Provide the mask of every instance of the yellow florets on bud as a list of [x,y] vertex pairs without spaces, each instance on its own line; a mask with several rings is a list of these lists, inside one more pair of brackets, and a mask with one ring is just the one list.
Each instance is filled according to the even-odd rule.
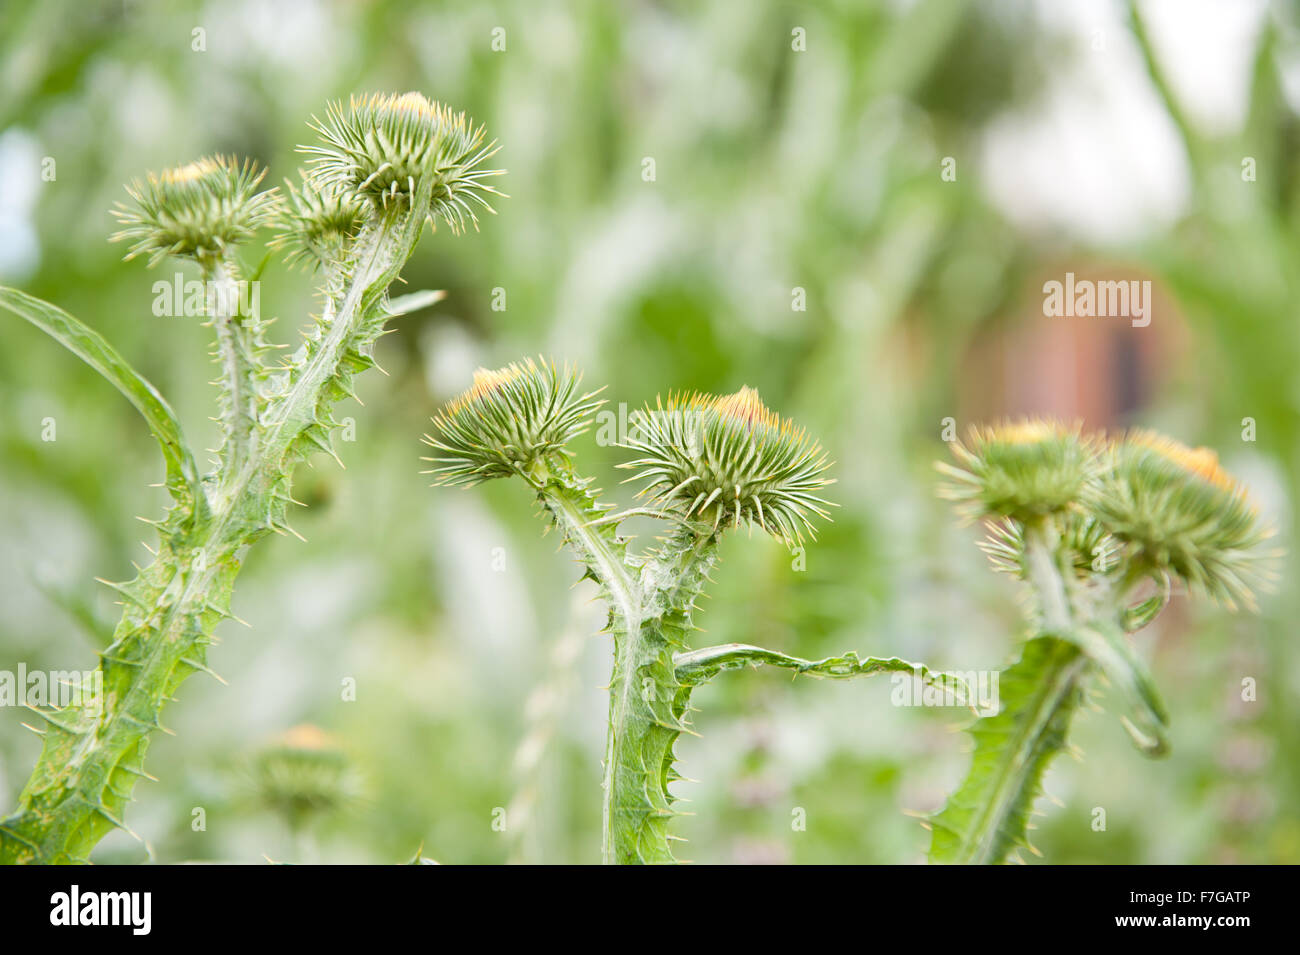
[[1107,450],[1102,476],[1087,498],[1088,507],[1113,537],[1129,546],[1133,560],[1156,571],[1165,571],[1232,608],[1238,603],[1253,605],[1253,585],[1268,575],[1262,564],[1270,555],[1259,553],[1258,546],[1272,534],[1260,525],[1256,510],[1243,486],[1220,467],[1216,453],[1209,449],[1189,447],[1155,432],[1135,430],[1113,441]]
[[588,428],[593,412],[603,403],[592,393],[580,392],[581,376],[575,370],[529,359],[497,370],[477,369],[470,389],[451,401],[433,421],[434,429],[423,440],[438,453],[424,459],[435,466],[423,473],[434,475],[436,484],[470,486],[495,478],[516,475],[530,477],[533,466],[550,455],[565,454],[567,442]]
[[503,174],[503,170],[479,168],[498,148],[494,142],[486,142],[484,128],[474,125],[465,115],[433,102],[416,91],[398,95],[382,94],[352,98],[348,105],[330,104],[325,119],[312,123],[323,142],[302,149],[312,156],[313,176],[323,188],[368,201],[377,209],[408,208],[423,183],[430,189],[427,215],[443,219],[457,233],[472,224],[477,227],[476,208],[491,213],[488,195],[502,195],[485,181]]
[[702,394],[671,396],[667,403],[633,413],[632,432],[624,446],[640,456],[620,466],[637,471],[629,480],[642,482],[641,494],[652,493],[652,505],[709,526],[713,530],[746,522],[755,523],[772,535],[791,542],[802,540],[804,533],[815,535],[814,518],[829,518],[830,503],[819,496],[822,488],[834,482],[823,475],[830,464],[820,446],[803,431],[766,408],[756,390],[746,387],[725,397]]
[[966,517],[1007,517],[1026,523],[1069,510],[1077,503],[1097,471],[1097,448],[1095,440],[1081,435],[1079,426],[1068,427],[1049,419],[1025,419],[970,429],[966,442],[954,442],[951,447],[961,466],[939,463],[937,468],[953,480],[940,489],[940,495],[956,503]]
[[127,187],[132,205],[120,204],[112,211],[123,227],[111,240],[132,242],[127,259],[147,253],[151,266],[168,254],[210,264],[225,256],[231,248],[247,240],[274,215],[278,204],[275,190],[257,191],[265,173],[248,161],[241,163],[229,156],[208,157],[158,174],[151,173]]

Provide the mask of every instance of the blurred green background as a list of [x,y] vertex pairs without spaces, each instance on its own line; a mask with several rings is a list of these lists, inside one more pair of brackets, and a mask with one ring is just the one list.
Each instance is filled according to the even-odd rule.
[[[469,112],[500,140],[505,198],[476,235],[428,234],[404,273],[410,288],[446,288],[446,302],[399,321],[350,406],[356,438],[299,475],[295,526],[310,543],[277,537],[257,545],[236,587],[235,612],[210,660],[230,685],[192,678],[165,717],[176,736],[157,736],[128,821],[144,842],[116,833],[97,850],[98,861],[405,861],[417,850],[446,863],[596,862],[608,647],[599,609],[519,484],[433,491],[419,474],[420,436],[437,405],[467,386],[472,370],[540,352],[579,363],[619,410],[672,390],[758,387],[768,404],[818,434],[835,459],[837,519],[806,552],[806,568],[767,537],[732,536],[701,621],[703,641],[748,641],[811,657],[853,649],[965,670],[1003,666],[1022,634],[1015,587],[987,570],[976,539],[933,494],[943,429],[1003,415],[1049,412],[1107,428],[1138,422],[1213,448],[1250,487],[1291,551],[1300,474],[1299,275],[1300,4],[1211,2],[1116,3],[992,2],[483,2],[10,0],[0,8],[0,280],[51,300],[105,333],[177,407],[197,448],[215,441],[208,332],[193,320],[154,317],[152,283],[177,271],[122,262],[108,211],[131,177],[219,150],[257,159],[277,182],[297,169],[310,115],[355,92],[418,90]],[[1089,713],[1075,724],[1081,759],[1057,761],[1036,840],[1051,863],[1300,862],[1300,662],[1292,649],[1300,598],[1287,562],[1259,616],[1236,616],[1181,598],[1141,640],[1172,710],[1174,753],[1159,763],[1138,756],[1113,714]],[[929,836],[907,813],[935,810],[966,769],[962,710],[891,707],[888,680],[817,684],[772,671],[729,674],[696,695],[698,737],[681,741],[684,858],[704,862],[919,862]],[[10,315],[0,326],[0,668],[86,668],[117,617],[109,592],[92,578],[127,579],[164,501],[152,439],[125,400],[55,343]],[[300,723],[293,736],[343,751],[349,778],[306,819],[266,793],[268,746]],[[1153,321],[1043,317],[1041,284],[1069,273],[1153,282]],[[263,277],[261,306],[289,342],[314,306],[311,278],[275,262]],[[20,709],[0,709],[0,803],[11,806],[39,750]],[[579,460],[623,504],[618,450],[583,437]],[[1245,677],[1258,681],[1257,702],[1240,701]]]

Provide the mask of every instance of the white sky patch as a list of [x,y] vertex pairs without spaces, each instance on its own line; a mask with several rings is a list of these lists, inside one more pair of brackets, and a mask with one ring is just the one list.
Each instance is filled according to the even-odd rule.
[[1146,0],[1139,6],[1152,37],[1152,44],[1186,113],[1197,127],[1210,134],[1229,134],[1240,128],[1246,116],[1255,46],[1267,9],[1263,0]]
[[[1131,242],[1171,225],[1181,215],[1189,194],[1189,173],[1181,140],[1149,80],[1137,46],[1127,26],[1122,5],[1082,0],[1039,0],[1044,22],[1074,37],[1078,52],[1076,60],[1065,61],[1037,102],[993,121],[986,134],[981,159],[984,182],[993,202],[1016,223],[1031,232],[1062,231],[1096,242]],[[1238,3],[1210,0],[1158,0],[1141,5],[1153,43],[1171,85],[1192,122],[1209,134],[1229,132],[1241,123],[1246,110],[1254,45],[1263,15],[1263,5],[1255,0]]]
[[343,41],[333,20],[316,0],[244,0],[236,3],[210,3],[203,9],[203,19],[197,24],[207,29],[207,51],[226,62],[268,63],[285,70],[309,69],[324,51],[340,49]]
[[21,281],[34,271],[39,261],[40,249],[32,217],[39,188],[43,185],[40,150],[36,140],[29,134],[19,129],[10,129],[0,134],[0,217],[0,276],[11,281]]

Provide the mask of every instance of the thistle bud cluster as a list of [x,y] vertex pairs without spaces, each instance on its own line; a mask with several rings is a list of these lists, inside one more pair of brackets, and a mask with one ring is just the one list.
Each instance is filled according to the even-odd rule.
[[321,139],[300,149],[312,158],[300,184],[288,183],[284,194],[275,189],[258,191],[265,174],[255,163],[224,156],[208,157],[146,177],[127,186],[131,202],[113,210],[122,227],[113,240],[132,242],[127,258],[147,254],[151,266],[169,255],[213,265],[269,223],[280,228],[273,246],[287,250],[290,261],[303,261],[315,267],[341,262],[348,242],[370,214],[407,211],[421,184],[428,183],[429,208],[414,211],[429,219],[442,219],[457,233],[478,224],[477,212],[494,212],[487,197],[503,195],[486,181],[505,172],[482,166],[499,148],[463,114],[431,101],[417,91],[399,95],[376,94],[329,105],[324,118],[311,123]]
[[1024,528],[1051,519],[1079,574],[1127,572],[1132,577],[1167,575],[1231,608],[1253,602],[1253,587],[1267,578],[1266,558],[1258,546],[1270,536],[1243,486],[1220,467],[1216,453],[1206,448],[1193,449],[1153,431],[1133,430],[1113,436],[1081,434],[1080,428],[1043,420],[1025,420],[972,429],[967,440],[952,445],[958,464],[937,464],[950,480],[939,492],[969,518],[1001,519],[987,548],[1002,569],[1020,570]]
[[[288,534],[294,471],[318,451],[333,454],[334,404],[355,395],[355,376],[374,365],[374,346],[392,318],[441,295],[425,290],[394,300],[388,296],[432,216],[443,218],[458,232],[487,206],[488,178],[501,172],[480,167],[496,148],[464,117],[410,92],[400,96],[372,96],[329,107],[309,170],[283,192],[261,188],[265,173],[252,162],[217,155],[147,176],[127,186],[129,200],[114,210],[130,257],[146,256],[152,266],[169,257],[198,264],[215,307],[202,310],[214,335],[219,438],[210,472],[201,476],[178,419],[161,395],[100,334],[51,304],[6,289],[3,303],[47,331],[120,389],[145,416],[163,451],[172,505],[158,527],[156,558],[131,581],[109,584],[124,596],[122,617],[101,657],[104,705],[67,707],[40,714],[48,723],[42,753],[16,812],[0,820],[0,861],[84,862],[104,834],[122,823],[150,736],[183,680],[195,673],[210,673],[205,656],[220,621],[231,616],[229,601],[246,550],[270,532]],[[548,393],[515,394],[509,382],[484,382],[482,405],[505,437],[495,458],[487,446],[467,452],[482,473],[562,447],[591,406],[568,407],[570,381],[553,372]],[[303,731],[269,749],[255,766],[261,796],[294,822],[341,802],[351,779],[346,759],[338,749]],[[261,267],[247,278],[239,248],[268,226],[278,230],[271,247],[323,271],[320,311],[307,323],[295,350],[268,339],[257,292],[243,296],[246,283],[260,283]],[[493,401],[517,398],[534,429],[511,432],[511,419]]]
[[[641,482],[641,494],[650,496],[650,512],[699,526],[711,534],[725,527],[755,524],[777,538],[793,542],[815,533],[814,520],[829,517],[830,503],[819,494],[832,481],[824,476],[828,457],[806,432],[768,410],[752,388],[724,396],[697,394],[671,396],[667,402],[633,412],[629,437],[622,446],[638,456],[619,466],[637,472],[627,480]],[[435,483],[469,486],[494,478],[518,475],[529,479],[538,462],[567,453],[569,440],[586,430],[601,401],[580,389],[580,376],[573,370],[528,360],[494,371],[478,370],[471,388],[444,407],[424,441],[438,452],[428,460]]]

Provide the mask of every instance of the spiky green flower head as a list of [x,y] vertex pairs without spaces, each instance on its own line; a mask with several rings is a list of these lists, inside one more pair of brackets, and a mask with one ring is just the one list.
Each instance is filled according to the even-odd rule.
[[967,518],[1006,517],[1028,524],[1073,508],[1096,473],[1098,448],[1094,439],[1081,435],[1079,426],[1067,427],[1055,421],[1043,419],[1021,419],[983,427],[972,426],[965,442],[953,442],[951,446],[960,466],[939,462],[935,466],[953,480],[939,489],[940,496],[954,502]]
[[363,219],[364,211],[361,200],[355,196],[329,187],[323,188],[304,174],[300,186],[286,179],[285,200],[276,219],[280,230],[271,245],[286,251],[286,261],[292,264],[301,262],[313,269],[339,261],[346,243],[354,236]]
[[465,115],[433,102],[416,91],[400,95],[376,95],[352,98],[346,108],[340,103],[330,104],[325,119],[311,123],[322,137],[322,144],[303,148],[312,157],[313,174],[323,187],[364,198],[380,209],[408,206],[425,176],[433,179],[429,216],[443,219],[457,234],[469,224],[477,225],[476,206],[492,214],[487,195],[502,195],[485,181],[505,171],[479,167],[499,149],[495,141],[486,144],[484,127],[474,125]]
[[423,473],[434,475],[434,485],[471,486],[496,478],[518,475],[534,481],[537,465],[550,457],[567,454],[566,445],[589,428],[593,414],[603,403],[594,393],[581,391],[581,375],[573,368],[528,359],[496,370],[477,369],[471,388],[452,401],[433,420],[433,433],[424,435],[424,442],[438,453],[423,459],[434,466]]
[[829,464],[825,452],[805,431],[767,409],[755,389],[747,387],[727,396],[696,394],[670,396],[668,401],[633,413],[631,433],[623,446],[640,456],[619,466],[638,472],[628,481],[642,481],[641,494],[653,494],[650,505],[717,528],[750,523],[787,542],[800,542],[806,533],[815,538],[815,518],[829,519],[831,503],[819,496],[821,489],[834,482],[824,476]]
[[1176,575],[1192,589],[1203,592],[1234,610],[1239,602],[1251,608],[1254,604],[1252,585],[1267,577],[1267,555],[1258,548],[1272,533],[1262,525],[1244,487],[1221,468],[1215,451],[1203,447],[1194,449],[1152,431],[1134,430],[1109,445],[1102,477],[1088,496],[1088,507],[1115,538],[1129,545],[1136,564]]
[[278,202],[275,190],[257,191],[265,173],[249,160],[241,163],[232,157],[212,156],[135,181],[126,188],[134,204],[118,204],[112,212],[123,227],[110,240],[131,242],[126,259],[147,253],[151,267],[167,255],[193,259],[209,265],[221,259],[232,247],[248,240],[257,229],[273,217]]
[[348,756],[332,736],[315,726],[303,724],[282,734],[257,753],[252,766],[253,783],[258,798],[264,805],[285,817],[291,827],[297,828],[311,816],[335,810],[354,800],[358,796],[359,779]]

